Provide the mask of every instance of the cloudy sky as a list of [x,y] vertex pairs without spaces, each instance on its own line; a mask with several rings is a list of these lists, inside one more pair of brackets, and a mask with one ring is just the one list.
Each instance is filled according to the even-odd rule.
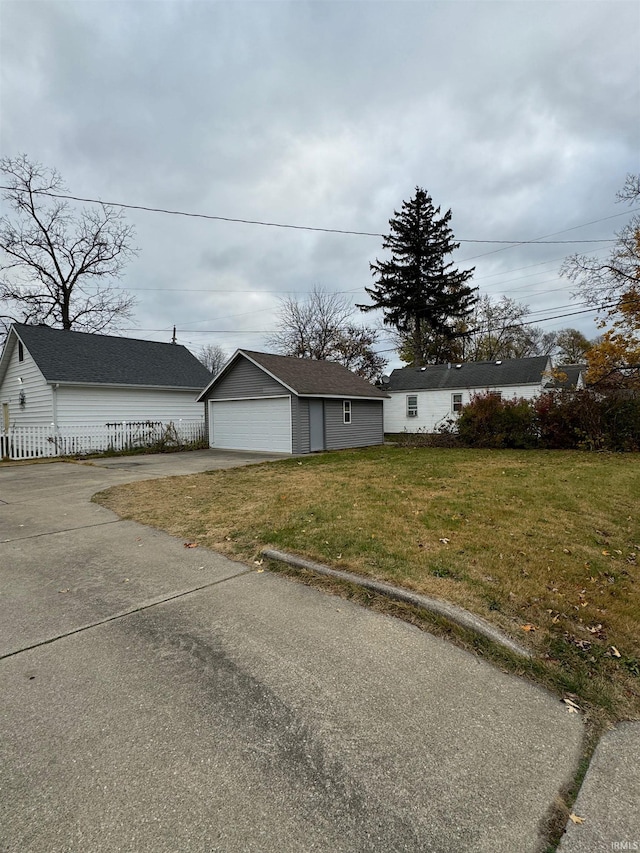
[[[530,306],[530,320],[549,330],[572,326],[595,336],[594,313],[547,319],[584,308],[557,273],[564,256],[578,250],[605,254],[608,242],[514,246],[469,241],[611,239],[630,214],[614,198],[627,173],[640,171],[640,3],[621,0],[425,2],[263,2],[71,0],[0,0],[0,155],[22,154],[60,170],[72,195],[151,207],[304,226],[385,233],[392,213],[421,185],[444,210],[452,208],[454,234],[463,243],[454,258],[461,267],[476,266],[474,281],[482,293],[513,298]],[[179,341],[195,351],[204,344],[262,349],[283,296],[303,296],[314,285],[345,294],[353,303],[366,301],[370,261],[383,256],[380,237],[345,235],[206,220],[130,210],[140,254],[125,270],[124,285],[137,296],[136,321],[123,334],[168,342],[175,323]],[[359,321],[371,323],[376,315],[356,313]],[[391,346],[382,336],[378,349]]]

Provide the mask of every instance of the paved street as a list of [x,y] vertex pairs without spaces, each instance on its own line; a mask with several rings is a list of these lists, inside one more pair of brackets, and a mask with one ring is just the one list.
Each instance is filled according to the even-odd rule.
[[204,451],[192,454],[110,460],[91,466],[62,463],[0,468],[0,850],[4,853],[87,853],[91,851],[239,851],[380,851],[521,853],[540,850],[540,831],[558,790],[576,771],[583,730],[581,720],[550,695],[404,623],[202,549],[185,549],[181,540],[118,518],[89,500],[93,493],[118,482],[246,463],[253,457]]

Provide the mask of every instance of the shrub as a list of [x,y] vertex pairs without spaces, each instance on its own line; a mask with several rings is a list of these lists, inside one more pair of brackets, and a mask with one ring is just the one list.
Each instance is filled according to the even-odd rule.
[[469,404],[462,408],[457,423],[457,432],[461,441],[468,446],[498,448],[531,448],[538,446],[538,432],[535,413],[529,401],[519,398],[503,400],[497,393],[474,394]]
[[574,448],[592,450],[629,451],[640,449],[640,396],[629,391],[613,390],[604,393],[591,389],[572,391],[556,391],[543,394],[533,402],[538,423],[541,445],[550,448]]

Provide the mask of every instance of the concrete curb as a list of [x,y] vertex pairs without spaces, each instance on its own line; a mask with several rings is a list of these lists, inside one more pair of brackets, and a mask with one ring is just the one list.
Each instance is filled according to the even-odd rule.
[[354,584],[392,599],[407,603],[443,618],[452,623],[490,640],[510,652],[527,659],[532,658],[532,653],[483,619],[461,608],[447,602],[414,593],[397,587],[346,571],[337,570],[321,564],[284,552],[269,548],[261,550],[262,555],[266,558]]

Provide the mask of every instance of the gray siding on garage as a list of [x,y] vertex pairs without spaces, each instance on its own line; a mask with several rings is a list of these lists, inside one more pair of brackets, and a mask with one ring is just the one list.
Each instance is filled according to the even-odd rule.
[[290,393],[286,388],[242,356],[215,385],[207,396],[213,400],[265,397]]
[[297,451],[293,452],[304,453],[310,453],[309,414],[309,402],[307,398],[294,398],[297,402],[297,421],[294,427],[294,448],[297,444]]
[[295,395],[291,395],[291,402],[292,443],[292,453],[309,453],[309,425],[308,404],[306,400]]
[[343,424],[343,399],[324,399],[326,450],[382,444],[384,440],[383,425],[383,410],[382,401],[364,401],[351,398],[351,424]]

